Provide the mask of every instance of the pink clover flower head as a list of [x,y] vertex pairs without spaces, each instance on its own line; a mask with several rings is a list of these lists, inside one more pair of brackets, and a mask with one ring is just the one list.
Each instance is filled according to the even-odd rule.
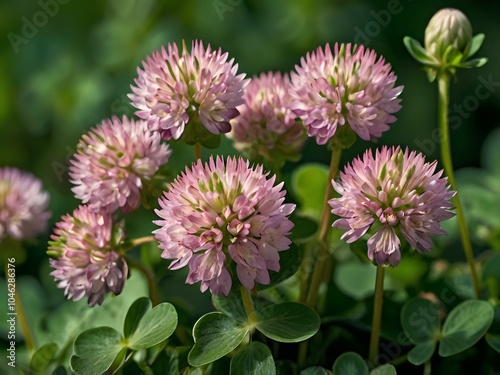
[[359,137],[365,140],[375,140],[390,128],[388,124],[395,122],[396,118],[393,114],[401,109],[399,96],[403,90],[403,86],[394,87],[397,77],[394,73],[390,64],[386,63],[382,56],[378,57],[374,51],[364,47],[350,44],[345,45],[336,43],[333,55],[328,43],[324,50],[320,47],[315,51],[309,53],[301,59],[301,65],[296,67],[296,72],[291,72],[292,88],[290,92],[294,99],[291,107],[302,120],[307,128],[309,137],[315,137],[318,144],[326,144],[343,125],[349,125]]
[[140,193],[144,181],[150,179],[163,164],[167,163],[172,152],[166,144],[162,143],[160,135],[149,130],[145,121],[129,119],[124,116],[121,120],[116,117],[106,120],[82,137],[78,145],[69,170],[70,181],[75,185],[72,189],[78,199],[82,200],[82,204],[88,204],[90,210],[97,212],[110,213],[120,208],[126,213],[139,207],[141,202]]
[[332,213],[340,217],[333,226],[347,231],[340,237],[350,243],[359,239],[372,228],[375,233],[368,239],[368,257],[379,265],[397,265],[401,259],[400,244],[401,235],[415,249],[420,252],[431,250],[431,236],[447,234],[440,226],[440,222],[454,216],[450,200],[455,194],[448,184],[447,178],[442,178],[443,170],[435,172],[437,162],[427,163],[423,155],[407,149],[403,152],[399,147],[384,147],[373,154],[368,149],[362,158],[356,158],[340,175],[340,182],[331,181],[334,187],[341,197],[330,199],[329,203],[332,208]]
[[49,195],[44,189],[40,180],[28,172],[11,167],[2,167],[0,170],[0,241],[7,236],[17,240],[30,239],[43,232],[47,229],[48,220],[50,219],[52,212],[48,211]]
[[253,289],[255,282],[268,285],[270,281],[269,269],[276,272],[280,270],[279,252],[289,248],[291,241],[288,236],[294,224],[287,218],[296,207],[292,204],[284,203],[286,191],[282,189],[283,183],[275,184],[275,176],[268,178],[261,165],[250,167],[249,161],[228,157],[226,161],[219,156],[215,160],[211,157],[205,165],[199,160],[179,176],[159,200],[160,208],[156,212],[160,219],[154,222],[160,227],[153,232],[163,250],[162,257],[173,260],[169,268],[174,270],[186,266],[190,269],[185,283],[192,284],[201,281],[201,292],[209,290],[214,294],[229,294],[232,284],[233,270],[231,263],[236,265],[236,274],[244,288]]
[[228,55],[220,49],[216,51],[211,49],[210,44],[205,48],[201,41],[193,41],[190,53],[184,43],[181,53],[175,43],[168,44],[167,48],[163,47],[159,50],[152,53],[143,63],[143,69],[137,68],[138,76],[135,81],[136,86],[131,86],[132,92],[129,97],[132,101],[132,105],[137,108],[136,115],[142,119],[146,120],[151,130],[160,131],[164,139],[179,139],[183,133],[186,125],[193,117],[197,118],[211,134],[228,133],[231,128],[229,121],[238,115],[237,106],[243,104],[243,90],[248,81],[244,80],[245,74],[237,74],[238,65],[234,63],[234,59],[228,60]]
[[268,72],[252,78],[243,95],[245,103],[237,108],[241,114],[231,121],[232,131],[226,135],[233,140],[235,148],[252,159],[259,157],[267,161],[271,161],[281,166],[286,160],[297,161],[305,140],[304,126],[300,121],[296,121],[296,115],[289,107],[293,100],[289,92],[291,85],[289,75],[276,72]]
[[50,273],[58,283],[59,288],[64,289],[64,293],[67,298],[76,301],[86,296],[89,306],[101,305],[108,291],[118,296],[122,291],[128,274],[128,265],[119,254],[113,250],[112,241],[112,215],[96,213],[90,210],[88,206],[79,206],[72,215],[68,214],[62,217],[62,221],[58,222],[49,242],[48,252],[51,257],[50,264],[55,270]]

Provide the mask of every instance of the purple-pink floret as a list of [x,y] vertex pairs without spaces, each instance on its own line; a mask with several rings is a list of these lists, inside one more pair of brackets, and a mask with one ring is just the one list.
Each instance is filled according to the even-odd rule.
[[[161,219],[154,222],[161,227],[153,232],[163,250],[162,258],[173,259],[169,269],[178,269],[188,265],[189,271],[186,283],[191,284],[201,281],[201,292],[209,289],[214,294],[228,294],[231,288],[233,277],[237,276],[243,286],[251,290],[256,282],[269,285],[270,279],[269,270],[280,271],[279,252],[289,248],[291,241],[288,236],[294,224],[287,218],[295,208],[294,204],[284,203],[286,191],[282,189],[283,183],[275,184],[275,176],[267,179],[262,166],[250,167],[248,161],[229,157],[225,161],[219,156],[215,160],[211,157],[205,165],[199,161],[180,175],[159,200],[160,208],[156,212]],[[231,262],[236,263],[236,275],[231,274]]]
[[129,119],[124,116],[121,120],[116,117],[102,121],[102,123],[83,136],[78,145],[69,170],[70,181],[75,185],[72,189],[76,197],[89,206],[91,211],[105,213],[111,213],[120,208],[125,212],[129,212],[139,207],[141,202],[141,190],[143,186],[143,181],[148,180],[154,175],[163,164],[167,163],[172,152],[166,144],[161,143],[161,138],[159,134],[149,130],[145,121]]
[[0,168],[0,241],[7,236],[17,240],[23,240],[32,238],[46,230],[51,214],[48,210],[49,196],[47,192],[43,188],[41,181],[30,173],[11,167]]
[[441,227],[440,222],[454,216],[450,200],[455,194],[448,184],[447,178],[442,178],[443,170],[435,172],[437,162],[427,163],[423,155],[407,149],[403,152],[400,148],[384,147],[373,154],[368,149],[362,158],[356,158],[340,175],[340,182],[332,181],[334,188],[341,196],[330,200],[329,203],[332,208],[332,213],[340,217],[333,226],[347,231],[340,237],[350,243],[359,239],[372,228],[374,232],[368,240],[368,257],[380,265],[384,264],[397,265],[401,259],[400,244],[401,235],[417,251],[429,251],[432,245],[431,236],[447,234]]
[[62,221],[58,222],[49,243],[49,254],[53,257],[49,263],[55,270],[50,273],[58,283],[59,288],[64,289],[64,293],[67,298],[76,301],[86,296],[89,306],[102,305],[106,294],[110,292],[117,295],[122,292],[128,273],[128,267],[126,262],[118,253],[114,251],[111,244],[112,228],[112,220],[111,215],[92,212],[88,206],[79,206],[72,215],[68,214],[62,217]]
[[395,122],[396,118],[393,114],[401,109],[399,96],[403,90],[403,86],[394,87],[397,77],[394,73],[390,64],[386,63],[382,56],[378,57],[374,51],[362,46],[353,45],[335,44],[333,55],[328,44],[323,48],[318,48],[301,59],[301,64],[296,66],[296,72],[291,73],[292,85],[291,94],[294,98],[291,108],[301,118],[308,130],[308,136],[315,137],[318,144],[325,144],[335,135],[339,128],[348,124],[363,140],[375,140],[381,136],[383,132],[389,130],[389,124]]
[[193,41],[190,53],[184,44],[181,53],[175,43],[171,43],[157,51],[153,52],[143,63],[143,69],[137,68],[138,76],[135,80],[135,86],[131,86],[132,92],[129,97],[132,101],[132,105],[137,108],[136,115],[142,119],[146,120],[151,130],[160,132],[164,139],[180,139],[188,122],[194,118],[198,119],[209,132],[216,134],[229,132],[231,128],[229,121],[238,115],[237,105],[243,104],[243,90],[248,81],[244,80],[245,74],[237,74],[238,65],[234,63],[234,59],[228,60],[228,55],[220,49],[216,51],[211,49],[210,44],[205,48],[201,41]]

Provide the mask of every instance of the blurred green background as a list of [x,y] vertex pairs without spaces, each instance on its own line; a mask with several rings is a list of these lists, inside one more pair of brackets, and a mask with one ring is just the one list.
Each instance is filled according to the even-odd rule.
[[[475,33],[486,33],[486,40],[478,55],[488,57],[490,61],[482,68],[458,72],[458,81],[452,84],[451,105],[456,127],[451,133],[455,168],[480,165],[481,144],[498,123],[500,91],[495,82],[500,81],[500,58],[498,17],[500,4],[483,1],[444,1],[420,2],[408,0],[346,1],[308,0],[194,0],[172,1],[136,0],[51,0],[27,1],[3,0],[0,4],[0,68],[2,72],[0,82],[0,165],[15,166],[32,172],[42,179],[51,196],[52,224],[78,205],[71,192],[66,173],[69,160],[81,135],[103,119],[112,115],[134,115],[126,95],[136,74],[136,68],[149,53],[168,43],[199,39],[225,51],[239,64],[239,72],[244,72],[249,76],[270,70],[291,71],[305,53],[325,43],[345,42],[362,43],[374,49],[391,63],[398,77],[397,83],[405,86],[402,96],[403,109],[397,114],[398,120],[380,140],[378,144],[399,144],[425,152],[432,160],[440,157],[434,131],[436,125],[437,87],[427,82],[423,69],[406,53],[402,40],[406,34],[422,41],[427,22],[438,9],[445,7],[457,7],[469,17]],[[303,161],[315,161],[327,164],[329,159],[328,151],[309,140],[304,151]],[[173,175],[192,159],[192,151],[177,145],[170,166]],[[44,252],[48,231],[36,247],[41,251],[32,253],[29,263],[35,265],[47,261]],[[343,155],[344,163],[373,144],[358,140],[354,147]],[[483,90],[480,99],[475,91],[487,81],[495,83]],[[233,153],[231,145],[225,141],[221,153]],[[142,221],[144,228],[152,228],[149,219]],[[141,225],[130,229],[143,233]]]

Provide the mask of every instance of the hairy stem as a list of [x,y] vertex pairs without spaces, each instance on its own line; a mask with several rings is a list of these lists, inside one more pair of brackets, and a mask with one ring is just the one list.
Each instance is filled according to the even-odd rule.
[[196,143],[195,145],[194,143],[194,156],[195,162],[201,159],[201,153],[202,147],[200,143]]
[[315,309],[319,290],[323,281],[325,280],[325,270],[328,268],[330,257],[328,250],[328,237],[330,232],[331,222],[331,208],[328,202],[332,198],[333,191],[332,180],[337,176],[342,150],[340,147],[335,147],[332,151],[329,174],[328,176],[326,189],[323,202],[323,206],[317,239],[318,248],[315,271],[313,274],[306,301],[307,305]]
[[[333,193],[332,181],[336,176],[338,172],[342,150],[342,148],[337,146],[332,149],[331,161],[329,171],[318,232],[317,239],[318,250],[315,262],[314,272],[311,277],[312,268],[308,265],[312,251],[307,251],[302,263],[302,268],[303,272],[301,283],[301,292],[300,301],[305,303],[313,309],[316,307],[319,291],[322,285],[323,281],[328,280],[330,276],[327,271],[331,271],[331,258],[328,249],[328,236],[330,232],[331,222],[331,208],[328,202],[331,198]],[[299,367],[303,367],[306,360],[308,348],[308,341],[304,341],[299,344],[298,361]],[[309,287],[307,289],[307,282],[311,279]]]
[[465,255],[470,268],[472,283],[476,298],[480,298],[480,293],[479,280],[477,272],[468,228],[467,224],[457,189],[455,180],[451,154],[448,118],[450,75],[446,72],[442,72],[438,77],[439,100],[438,101],[438,120],[440,129],[441,143],[441,157],[445,172],[447,176],[452,189],[458,193],[451,199],[454,205],[455,205],[462,243]]
[[385,268],[381,266],[377,266],[375,289],[374,299],[373,316],[372,322],[370,343],[369,352],[369,361],[371,365],[375,367],[378,361],[379,347],[380,335],[381,321],[383,300],[384,282],[384,278]]
[[243,287],[241,287],[241,292],[243,303],[248,319],[249,324],[252,326],[257,320],[255,308],[252,300],[251,295],[249,290]]

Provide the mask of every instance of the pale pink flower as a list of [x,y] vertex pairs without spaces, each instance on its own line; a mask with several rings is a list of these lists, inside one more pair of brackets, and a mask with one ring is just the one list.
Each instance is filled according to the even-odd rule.
[[390,128],[388,124],[395,122],[396,118],[393,114],[401,109],[399,96],[404,86],[393,87],[397,78],[392,69],[390,64],[386,63],[382,56],[378,57],[374,51],[362,46],[353,45],[349,44],[335,44],[333,55],[328,43],[323,51],[321,47],[302,58],[300,66],[296,65],[296,72],[291,72],[292,84],[291,94],[295,99],[291,107],[303,121],[307,128],[309,137],[315,137],[318,144],[325,144],[335,135],[339,128],[348,124],[363,140],[375,140]]
[[88,206],[79,206],[72,215],[68,214],[62,217],[62,221],[58,222],[49,242],[48,254],[52,257],[50,264],[55,270],[50,273],[58,282],[58,287],[64,289],[65,296],[76,301],[86,296],[90,306],[103,303],[106,293],[111,292],[116,295],[122,292],[128,273],[128,265],[113,248],[118,244],[113,244],[112,233],[112,220],[111,215],[92,212]]
[[[282,190],[283,182],[274,186],[276,176],[267,179],[262,166],[250,167],[248,161],[229,157],[225,163],[221,157],[211,158],[205,165],[199,160],[178,177],[159,200],[161,209],[155,211],[161,219],[154,222],[161,227],[153,232],[163,250],[162,257],[168,259],[174,259],[169,268],[174,270],[188,265],[189,272],[186,282],[192,284],[201,281],[201,291],[209,290],[215,294],[228,294],[231,288],[233,277],[237,276],[245,288],[252,289],[255,282],[262,284],[269,284],[270,280],[269,270],[280,271],[279,252],[288,249],[291,243],[288,236],[294,224],[287,218],[296,207],[292,204],[284,203],[286,191]],[[231,275],[231,262],[236,263],[236,275]]]
[[253,77],[245,90],[244,97],[245,103],[237,108],[241,114],[231,121],[232,131],[226,135],[233,140],[234,147],[252,159],[262,159],[278,166],[282,166],[286,160],[294,161],[298,160],[305,138],[304,126],[300,121],[296,121],[296,116],[289,107],[293,100],[289,93],[290,85],[290,80],[287,74],[269,72]]
[[120,208],[126,213],[139,207],[141,202],[140,191],[145,180],[149,180],[170,157],[171,151],[167,145],[162,143],[159,134],[149,130],[145,121],[129,119],[124,116],[121,121],[117,116],[103,121],[100,125],[94,128],[80,140],[69,170],[70,181],[76,185],[72,190],[77,198],[89,206],[92,211],[106,213],[110,213]]
[[18,240],[29,239],[45,231],[51,214],[48,210],[49,196],[47,192],[43,189],[42,182],[30,173],[11,167],[2,167],[0,170],[0,241],[7,236]]
[[332,181],[334,188],[342,197],[330,199],[329,203],[332,208],[332,213],[340,217],[332,226],[346,230],[341,238],[351,243],[359,239],[372,228],[374,233],[368,240],[368,257],[379,265],[388,263],[394,266],[398,264],[401,258],[400,247],[401,235],[417,251],[429,251],[432,245],[431,236],[447,234],[440,226],[440,222],[453,216],[452,205],[449,201],[455,194],[448,184],[447,178],[442,177],[443,170],[435,172],[437,162],[427,163],[423,155],[407,149],[403,152],[400,148],[389,148],[384,146],[381,150],[377,150],[374,157],[370,150],[366,151],[362,158],[356,158],[340,175],[340,183]]
[[184,44],[180,54],[176,43],[168,44],[167,48],[156,51],[143,62],[143,69],[137,68],[138,76],[135,81],[136,86],[131,86],[133,93],[129,95],[133,106],[139,109],[136,113],[137,116],[147,121],[151,130],[159,130],[165,139],[179,139],[183,133],[186,125],[191,120],[200,121],[210,133],[216,134],[229,132],[231,128],[229,121],[238,115],[237,106],[243,103],[242,97],[244,87],[248,82],[244,80],[245,74],[237,75],[238,64],[234,64],[234,59],[228,60],[228,54],[220,50],[212,51],[209,44],[206,49],[201,41],[193,41],[190,53]]

